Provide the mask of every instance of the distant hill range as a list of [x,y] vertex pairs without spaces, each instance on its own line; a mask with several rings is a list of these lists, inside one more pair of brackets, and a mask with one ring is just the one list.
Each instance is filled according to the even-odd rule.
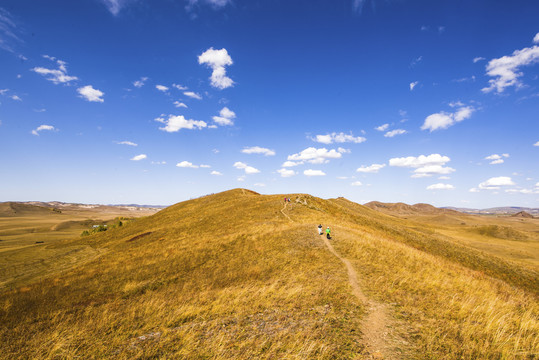
[[473,214],[501,215],[515,215],[521,213],[525,213],[520,216],[522,217],[530,217],[526,215],[539,216],[539,208],[514,207],[498,207],[483,209],[458,208],[454,207],[445,207],[442,209],[448,209],[453,210],[464,213]]
[[421,203],[410,205],[401,202],[397,203],[386,203],[374,201],[367,203],[363,205],[374,210],[402,215],[414,215],[429,214],[433,215],[440,214],[459,214],[456,210],[445,208],[438,208],[433,206],[429,204]]
[[442,214],[451,215],[457,215],[458,213],[487,215],[509,215],[517,217],[531,218],[539,216],[539,208],[509,207],[500,207],[484,209],[457,208],[455,207],[444,207],[438,208],[428,204],[421,203],[410,205],[403,203],[385,203],[376,201],[372,201],[363,205],[377,211],[379,211],[393,214],[404,215],[438,215]]
[[115,212],[119,210],[126,211],[136,211],[161,210],[167,206],[153,205],[139,205],[135,204],[125,205],[110,205],[90,204],[68,203],[54,201],[50,202],[45,202],[31,201],[29,202],[0,202],[0,216],[38,215],[60,213],[63,211],[87,211],[110,212]]

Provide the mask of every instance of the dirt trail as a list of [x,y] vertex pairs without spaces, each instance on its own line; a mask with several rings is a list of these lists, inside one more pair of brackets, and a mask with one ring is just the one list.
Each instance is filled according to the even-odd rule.
[[280,210],[281,212],[289,221],[294,222],[284,211],[287,207],[288,203],[286,201],[284,204],[284,207]]
[[349,282],[352,288],[352,293],[362,302],[367,306],[367,314],[362,323],[363,340],[368,352],[370,359],[401,359],[400,354],[396,352],[395,346],[403,341],[398,339],[398,335],[394,331],[393,326],[395,322],[389,314],[387,306],[370,299],[366,297],[359,285],[358,276],[350,261],[344,258],[337,253],[327,238],[324,235],[323,240],[329,251],[334,255],[347,267]]

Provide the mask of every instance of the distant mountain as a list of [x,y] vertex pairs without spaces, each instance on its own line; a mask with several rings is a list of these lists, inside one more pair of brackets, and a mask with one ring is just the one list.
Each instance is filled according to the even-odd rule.
[[367,203],[363,205],[374,210],[401,215],[414,215],[427,214],[431,215],[438,214],[458,214],[457,210],[445,208],[438,208],[433,206],[429,204],[421,203],[410,205],[401,202],[397,203],[386,203],[374,201]]
[[511,215],[516,214],[521,212],[525,212],[531,215],[535,216],[539,216],[539,208],[512,207],[498,207],[483,209],[458,208],[455,207],[443,207],[444,209],[448,209],[470,214],[476,214],[499,215]]

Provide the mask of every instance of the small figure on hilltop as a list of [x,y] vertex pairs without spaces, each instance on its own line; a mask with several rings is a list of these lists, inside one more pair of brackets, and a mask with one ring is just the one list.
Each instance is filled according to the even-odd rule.
[[321,224],[319,224],[318,227],[318,231],[319,235],[322,235],[323,233],[323,228]]
[[326,229],[326,233],[327,239],[331,239],[331,231],[329,225]]

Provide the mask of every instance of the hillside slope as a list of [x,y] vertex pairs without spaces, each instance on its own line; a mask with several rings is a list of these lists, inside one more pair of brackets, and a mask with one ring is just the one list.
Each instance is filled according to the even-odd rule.
[[[242,188],[176,204],[152,216],[135,220],[126,226],[88,237],[66,241],[53,246],[66,248],[87,245],[99,251],[100,256],[60,274],[21,288],[5,288],[0,296],[0,339],[3,348],[0,358],[220,358],[318,358],[322,359],[349,358],[445,358],[522,358],[539,352],[538,294],[537,271],[466,247],[427,229],[418,229],[414,223],[383,214],[341,198],[325,200],[303,194],[288,195],[293,201],[284,205],[282,195],[263,196]],[[332,228],[333,238],[328,244],[315,231],[319,223]],[[380,343],[373,342],[370,335],[386,328],[389,335]],[[387,319],[373,317],[378,306],[384,308]],[[369,323],[378,321],[378,330]]]

